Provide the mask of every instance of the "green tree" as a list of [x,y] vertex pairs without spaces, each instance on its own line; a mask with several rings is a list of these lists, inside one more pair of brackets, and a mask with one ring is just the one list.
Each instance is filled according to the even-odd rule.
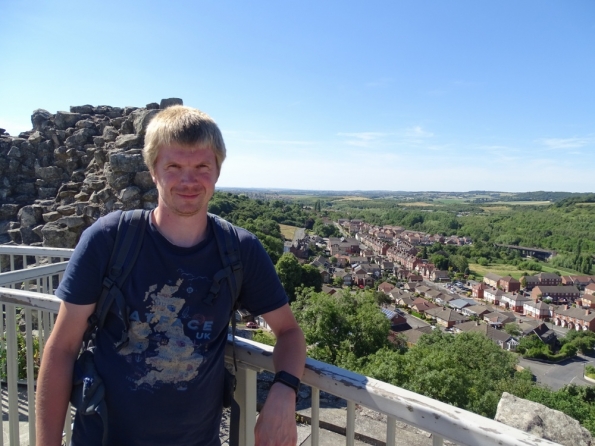
[[338,287],[342,287],[344,283],[343,278],[339,277],[335,277],[333,280],[333,285]]
[[518,324],[516,323],[507,323],[509,324],[505,324],[504,328],[505,332],[512,336],[520,336],[522,333]]
[[448,268],[449,262],[448,258],[441,254],[434,254],[430,256],[430,261],[435,265],[437,269],[441,270],[445,270]]
[[307,265],[302,265],[301,282],[302,287],[312,287],[316,292],[320,292],[322,289],[322,277],[320,272],[317,268],[312,265],[305,264]]
[[291,253],[284,253],[277,262],[275,268],[282,284],[291,302],[291,301],[295,300],[295,288],[301,285],[302,277],[302,269],[296,257]]
[[451,255],[448,260],[449,260],[450,265],[456,270],[461,273],[465,272],[468,268],[468,262],[466,258],[460,255]]
[[353,294],[349,292],[337,293],[331,296],[325,293],[317,293],[310,289],[304,289],[291,305],[297,320],[304,333],[309,349],[309,355],[314,358],[337,365],[342,358],[359,358],[375,352],[388,344],[389,321],[377,305],[371,292],[360,292]]

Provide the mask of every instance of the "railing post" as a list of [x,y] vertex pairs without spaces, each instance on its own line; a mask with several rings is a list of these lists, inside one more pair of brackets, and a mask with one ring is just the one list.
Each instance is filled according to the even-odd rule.
[[346,446],[354,446],[355,442],[355,402],[351,400],[347,400],[347,412],[346,435]]
[[311,392],[311,446],[319,446],[319,437],[320,433],[319,426],[320,402],[320,391],[317,387],[312,387]]
[[387,427],[386,446],[395,446],[396,438],[396,418],[391,416],[387,416]]
[[29,442],[30,446],[35,446],[36,444],[35,404],[35,375],[34,352],[34,342],[32,333],[33,329],[32,318],[32,312],[31,308],[25,308],[26,336],[26,346],[27,350],[26,355],[27,379],[28,414],[29,436]]
[[7,354],[7,381],[8,399],[9,443],[12,445],[20,445],[19,432],[18,394],[17,382],[18,376],[17,350],[18,348],[17,342],[16,321],[16,309],[14,305],[6,305],[6,332],[7,344],[6,348]]
[[239,431],[239,446],[249,446],[254,445],[255,440],[254,435],[254,429],[256,422],[256,414],[257,396],[256,392],[257,386],[257,372],[253,369],[239,363],[237,374],[237,386],[235,394],[238,403],[241,409]]

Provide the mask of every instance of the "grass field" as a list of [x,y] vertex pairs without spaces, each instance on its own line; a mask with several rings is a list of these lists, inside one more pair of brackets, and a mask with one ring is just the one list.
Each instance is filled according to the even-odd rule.
[[430,206],[434,206],[438,205],[436,203],[420,202],[397,202],[396,205],[408,207],[417,207]]
[[508,206],[481,206],[481,209],[488,213],[491,212],[503,212],[510,211],[511,208]]
[[351,196],[347,196],[340,198],[333,201],[368,201],[372,199],[367,197]]
[[300,228],[293,226],[281,224],[279,224],[281,232],[285,240],[292,241],[294,236],[295,230]]
[[505,205],[509,206],[516,205],[533,205],[538,206],[549,205],[553,203],[549,201],[494,201],[496,202],[492,202],[489,204],[500,205]]
[[[507,264],[499,264],[493,263],[483,266],[478,264],[470,263],[469,268],[473,274],[483,276],[488,273],[493,273],[502,276],[507,276],[509,275],[514,278],[518,279],[526,272],[532,275],[541,271],[523,270],[519,270],[515,265]],[[542,272],[558,272],[562,275],[579,275],[582,273],[572,270],[553,267],[546,264],[540,264],[542,267]]]

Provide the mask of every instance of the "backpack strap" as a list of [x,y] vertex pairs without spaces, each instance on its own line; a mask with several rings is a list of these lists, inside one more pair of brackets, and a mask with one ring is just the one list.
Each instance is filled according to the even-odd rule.
[[117,344],[117,348],[121,348],[128,340],[128,317],[124,297],[121,291],[121,287],[133,268],[140,250],[145,232],[146,225],[149,217],[149,211],[137,209],[137,210],[122,212],[119,222],[115,241],[108,266],[107,272],[103,280],[103,289],[96,305],[95,312],[90,316],[88,321],[89,325],[84,337],[84,342],[88,343],[95,332],[103,327],[108,313],[115,300],[118,314],[125,327],[122,333],[122,338]]
[[[212,224],[223,267],[223,269],[216,273],[213,279],[213,283],[207,297],[204,302],[212,305],[213,301],[218,295],[221,287],[220,283],[222,279],[227,279],[229,289],[232,301],[231,313],[230,317],[232,329],[232,350],[234,370],[237,374],[237,365],[235,353],[235,343],[236,325],[235,312],[238,307],[238,299],[243,278],[243,268],[241,260],[239,238],[236,230],[234,226],[225,220],[213,214],[208,213],[208,217]],[[229,446],[237,446],[239,442],[240,407],[232,394],[231,403]],[[232,388],[235,392],[235,375]]]
[[207,296],[202,302],[212,305],[213,301],[219,294],[222,280],[226,278],[231,293],[232,303],[232,309],[235,311],[237,301],[241,288],[243,277],[243,267],[241,261],[239,240],[237,232],[234,226],[225,220],[213,214],[207,214],[212,224],[223,268],[214,275],[212,285]]

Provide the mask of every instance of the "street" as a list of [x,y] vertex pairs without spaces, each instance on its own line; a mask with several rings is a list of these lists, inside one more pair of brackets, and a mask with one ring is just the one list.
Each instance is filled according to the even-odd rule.
[[583,378],[584,367],[589,364],[595,366],[595,357],[591,357],[579,355],[574,358],[564,361],[558,364],[550,364],[519,358],[519,363],[522,367],[531,369],[531,371],[536,377],[537,382],[547,386],[554,390],[558,390],[565,385],[572,383],[582,386],[594,385]]

